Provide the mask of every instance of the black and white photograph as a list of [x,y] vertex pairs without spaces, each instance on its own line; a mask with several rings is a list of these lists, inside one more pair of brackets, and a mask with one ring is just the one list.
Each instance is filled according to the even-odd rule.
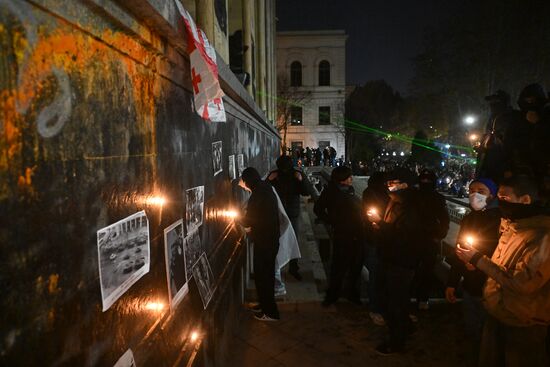
[[150,264],[150,249],[149,224],[145,211],[141,211],[102,229],[97,231],[97,237],[99,264],[99,269],[103,311],[107,310],[135,283],[144,275],[149,272]]
[[196,282],[205,310],[212,297],[214,289],[214,276],[207,258],[206,253],[203,252],[193,267],[193,272],[194,278]]
[[186,190],[186,225],[187,233],[193,232],[201,226],[203,222],[204,206],[204,186],[199,186]]
[[222,167],[222,141],[218,141],[213,143],[212,144],[212,160],[214,176],[221,172],[222,172],[223,168]]
[[183,220],[181,219],[168,227],[164,231],[166,269],[168,288],[169,293],[170,307],[173,308],[179,303],[188,292],[188,286],[187,282],[184,246],[184,239]]
[[237,157],[238,176],[239,177],[241,177],[243,172],[245,168],[244,163],[244,155],[242,154],[238,154]]
[[200,231],[196,230],[189,233],[185,239],[184,244],[185,268],[187,281],[190,281],[193,275],[192,268],[195,263],[199,259],[200,255],[203,251],[199,233]]
[[136,367],[135,361],[133,353],[131,349],[128,349],[119,359],[113,367]]
[[229,158],[229,167],[228,172],[229,170],[229,176],[231,180],[237,179],[236,178],[236,172],[235,159],[235,155],[230,155]]

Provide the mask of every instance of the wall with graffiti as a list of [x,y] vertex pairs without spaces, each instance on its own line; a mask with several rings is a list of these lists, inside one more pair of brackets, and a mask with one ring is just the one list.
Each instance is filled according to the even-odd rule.
[[[189,359],[193,349],[189,340],[190,330],[200,327],[205,351],[201,361],[213,360],[218,338],[223,338],[243,280],[233,280],[242,261],[239,257],[240,235],[222,213],[229,208],[239,207],[242,194],[229,177],[228,156],[243,154],[245,166],[254,166],[263,174],[271,167],[277,154],[279,136],[250,108],[230,98],[225,98],[228,121],[224,123],[205,122],[192,111],[188,61],[184,52],[174,47],[162,33],[121,5],[123,1],[0,0],[0,290],[0,365],[113,365],[127,349],[132,349],[136,365],[172,365]],[[204,184],[204,222],[200,230],[200,237],[215,277],[226,281],[214,295],[214,301],[205,311],[194,283],[190,282],[189,294],[174,310],[167,306],[168,297],[163,230],[186,215],[186,190]],[[106,311],[102,311],[98,257],[98,230],[143,210],[147,216],[150,240],[150,271],[140,279]],[[214,176],[212,165],[212,142],[222,141],[222,172]],[[241,93],[238,86],[224,80],[224,88],[234,87],[233,93]],[[166,12],[174,20],[176,10],[171,5]],[[182,29],[175,29],[183,41],[185,37]]]

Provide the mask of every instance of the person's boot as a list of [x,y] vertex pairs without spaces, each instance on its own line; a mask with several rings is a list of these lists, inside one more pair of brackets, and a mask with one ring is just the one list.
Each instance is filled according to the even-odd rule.
[[289,263],[289,274],[291,274],[297,281],[301,281],[303,279],[300,273],[299,272],[299,268],[298,264],[297,259],[291,259]]

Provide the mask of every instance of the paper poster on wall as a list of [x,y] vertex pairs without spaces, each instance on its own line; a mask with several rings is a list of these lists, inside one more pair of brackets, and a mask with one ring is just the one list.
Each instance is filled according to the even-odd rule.
[[235,155],[230,155],[229,158],[229,167],[228,172],[229,170],[229,176],[232,180],[236,179],[236,174],[235,159]]
[[212,144],[212,160],[214,176],[221,172],[222,172],[223,168],[222,167],[222,141],[218,141],[213,143]]
[[168,288],[169,299],[171,308],[174,308],[188,292],[188,286],[187,282],[184,246],[184,235],[183,220],[181,219],[168,227],[164,231],[166,269]]
[[199,186],[186,190],[186,225],[187,233],[194,231],[200,227],[203,223],[204,205],[204,186]]
[[128,349],[119,359],[115,364],[113,367],[136,367],[135,361],[132,350]]
[[187,234],[184,243],[184,247],[186,270],[186,275],[188,282],[193,276],[192,270],[193,266],[199,258],[203,250],[198,229]]
[[205,309],[207,308],[207,306],[211,299],[214,291],[214,276],[207,258],[206,253],[203,252],[193,267],[193,272],[194,278],[196,283]]
[[150,264],[150,249],[149,224],[145,211],[141,211],[102,229],[97,231],[97,241],[98,249],[100,282],[102,299],[103,311],[109,309],[113,303],[144,275],[149,272]]
[[238,156],[237,154],[237,161],[238,173],[239,177],[241,177],[244,170],[245,169],[244,164],[244,156],[243,154],[239,154]]

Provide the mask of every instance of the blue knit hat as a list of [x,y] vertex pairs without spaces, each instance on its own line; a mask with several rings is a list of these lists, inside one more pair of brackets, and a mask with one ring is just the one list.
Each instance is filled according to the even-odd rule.
[[486,186],[489,190],[492,196],[496,196],[498,191],[498,187],[496,183],[492,180],[488,178],[477,178],[472,181],[473,184],[473,182],[477,182],[481,183]]

